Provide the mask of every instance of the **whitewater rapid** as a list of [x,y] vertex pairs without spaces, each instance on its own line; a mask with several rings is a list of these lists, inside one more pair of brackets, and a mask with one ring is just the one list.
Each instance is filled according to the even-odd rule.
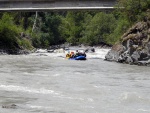
[[[82,48],[78,49],[80,48],[76,49],[77,48],[68,50],[64,51],[66,50],[63,51],[62,49],[59,49],[51,53],[47,52],[47,49],[38,49],[37,52],[31,54],[29,55],[40,56],[49,56],[55,58],[60,57],[65,58],[65,57],[69,50],[69,52],[72,52],[72,50],[75,54],[77,49],[78,50],[82,52],[83,52],[83,49]],[[96,48],[95,47],[95,52],[88,52],[86,53],[87,57],[87,59],[105,59],[105,55],[107,54],[110,49],[104,49],[100,48],[102,49]]]
[[[87,53],[87,60],[83,61],[68,60],[64,57],[69,50],[62,52],[58,51],[53,53],[48,53],[47,50],[39,50],[35,53],[27,55],[4,55],[0,56],[0,113],[150,113],[150,96],[149,98],[150,91],[150,77],[149,75],[150,71],[148,67],[143,67],[137,66],[104,61],[105,56],[110,49],[102,49],[96,48],[94,53]],[[8,108],[2,108],[3,105],[9,106],[13,104],[17,105],[16,109]]]

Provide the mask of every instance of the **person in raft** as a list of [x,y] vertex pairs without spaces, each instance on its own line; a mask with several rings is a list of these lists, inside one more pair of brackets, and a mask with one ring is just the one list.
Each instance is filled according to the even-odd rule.
[[71,56],[70,51],[68,51],[67,55],[66,53],[66,58],[70,58]]
[[85,51],[84,53],[80,52],[77,50],[76,51],[75,57],[81,56],[85,56],[86,57]]
[[69,50],[67,54],[66,53],[66,58],[75,58],[79,56],[85,56],[86,57],[85,51],[84,53],[82,53],[77,50],[76,49],[76,54],[73,53],[75,52],[71,52],[71,54]]

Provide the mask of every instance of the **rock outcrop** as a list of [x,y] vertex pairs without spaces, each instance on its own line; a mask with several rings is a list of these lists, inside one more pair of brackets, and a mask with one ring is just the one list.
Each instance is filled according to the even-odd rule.
[[150,65],[150,18],[148,18],[144,20],[146,21],[139,22],[136,24],[125,33],[122,37],[122,41],[119,43],[113,46],[111,50],[109,51],[105,57],[106,60],[110,61],[114,61],[124,63],[140,65]]

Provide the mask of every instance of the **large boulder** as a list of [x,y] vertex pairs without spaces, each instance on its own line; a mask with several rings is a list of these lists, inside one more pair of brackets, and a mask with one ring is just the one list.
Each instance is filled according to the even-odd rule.
[[125,48],[120,44],[115,44],[117,45],[114,45],[110,51],[109,51],[105,57],[105,60],[112,61],[118,61],[118,60],[120,56],[124,51]]
[[109,61],[114,61],[118,62],[131,64],[144,65],[150,64],[150,20],[146,19],[148,20],[141,22],[139,22],[129,29],[121,38],[122,41],[118,44],[115,44],[110,51],[106,54],[105,59]]

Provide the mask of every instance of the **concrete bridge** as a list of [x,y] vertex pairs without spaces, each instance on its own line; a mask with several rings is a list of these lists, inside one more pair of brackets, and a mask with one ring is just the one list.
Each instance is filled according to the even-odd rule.
[[114,5],[116,4],[116,0],[0,0],[0,11],[40,11],[57,10],[110,10],[114,9]]

